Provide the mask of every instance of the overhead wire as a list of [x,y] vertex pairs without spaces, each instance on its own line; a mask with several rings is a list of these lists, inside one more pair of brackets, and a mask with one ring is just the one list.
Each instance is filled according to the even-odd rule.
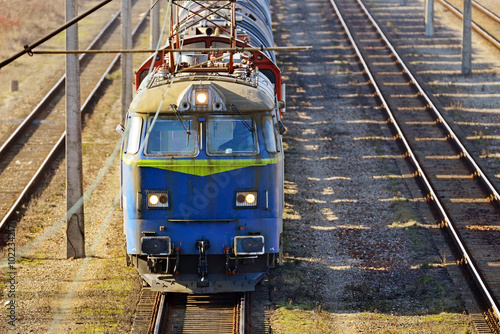
[[[127,135],[130,130],[130,124],[127,124],[121,140],[117,142],[111,155],[106,161],[105,165],[81,198],[60,219],[46,230],[39,236],[26,245],[20,248],[17,253],[19,257],[24,257],[31,253],[43,242],[62,229],[63,225],[66,223],[67,217],[72,215],[81,206],[90,199],[93,193],[101,183],[104,177],[112,166],[120,151],[123,136]],[[116,208],[122,195],[122,188],[116,197],[109,208],[108,214],[90,248],[90,252],[84,260],[66,296],[49,329],[49,332],[55,332],[71,300],[73,298],[92,257],[111,221],[112,215]],[[148,138],[162,108],[163,102],[175,80],[175,76],[172,76],[170,83],[166,88],[157,110],[146,135],[145,140],[141,142],[140,150],[143,150]],[[161,42],[166,28],[166,24],[172,5],[173,0],[169,0],[168,6],[159,40],[157,44],[155,52],[152,58],[152,65],[153,65],[161,46]],[[177,55],[177,60],[175,68],[175,72],[177,72],[181,55],[180,51]],[[151,66],[148,73],[149,80],[152,80],[152,72],[154,66]],[[184,41],[183,37],[180,40],[180,48],[182,48]],[[137,165],[137,157],[134,157],[133,164]],[[191,0],[188,6],[193,2]]]
[[[37,248],[37,246],[61,229],[66,221],[66,217],[70,216],[77,211],[79,207],[89,200],[92,194],[108,172],[117,156],[120,151],[122,140],[118,140],[111,155],[107,160],[105,165],[89,188],[84,194],[66,214],[41,235],[28,244],[18,250],[18,256],[25,256]],[[75,295],[78,287],[93,255],[102,238],[110,224],[112,217],[122,195],[122,188],[113,201],[110,207],[106,218],[102,224],[99,231],[90,248],[89,254],[85,258],[62,303],[49,329],[49,333],[57,332],[58,326],[62,319],[62,317],[70,302]],[[153,60],[155,59],[161,44],[161,38],[160,36]],[[167,17],[173,1],[169,0],[169,5],[166,17]],[[166,25],[164,23],[161,36],[163,36],[164,30]],[[157,114],[160,109],[159,107]]]
[[[108,172],[120,151],[123,136],[127,134],[130,129],[130,124],[127,125],[121,139],[117,142],[112,153],[106,162],[104,167],[84,194],[71,209],[53,225],[32,241],[18,250],[18,256],[24,257],[33,252],[39,245],[61,229],[67,220],[67,217],[72,215],[81,206],[90,199],[92,194],[101,183],[104,177]],[[89,265],[90,261],[110,224],[114,213],[122,195],[122,188],[119,193],[110,205],[107,216],[101,225],[100,229],[90,248],[90,250],[80,267],[65,297],[48,330],[49,333],[57,332],[60,323],[69,306],[70,302],[76,294],[79,285]],[[152,73],[155,61],[160,49],[163,36],[166,28],[166,24],[172,5],[172,0],[169,0],[167,11],[159,40],[152,58],[152,66],[150,66],[148,73],[149,80],[152,80]],[[146,135],[145,140],[141,142],[140,150],[143,150],[148,138],[162,108],[163,102],[175,80],[175,76],[172,76],[170,83],[166,88],[157,110]],[[180,51],[177,55],[177,60],[175,68],[175,72],[177,72],[181,55]],[[181,38],[179,47],[182,48],[185,39]],[[137,164],[137,157],[135,157],[134,164]],[[151,8],[159,2],[157,1]],[[188,7],[192,2],[190,0]]]
[[74,18],[47,35],[43,37],[39,40],[30,45],[28,44],[24,45],[24,50],[19,52],[13,56],[9,58],[4,61],[0,62],[0,69],[5,66],[11,63],[15,60],[24,55],[24,54],[33,55],[32,49],[42,44],[74,24],[75,24],[81,20],[104,6],[114,0],[106,0],[90,9],[84,13]]
[[[76,212],[84,203],[90,199],[92,194],[100,183],[108,171],[119,152],[121,147],[121,140],[116,144],[112,153],[105,163],[105,165],[96,178],[81,198],[53,225],[43,233],[28,244],[20,248],[17,252],[18,256],[22,257],[25,256],[31,252],[41,243],[46,240],[52,235],[61,229],[63,225],[66,221],[68,216],[70,216]],[[155,115],[157,116],[161,107],[160,105]],[[130,125],[128,124],[125,131],[129,131]],[[169,10],[173,1],[169,0]],[[161,38],[158,43],[157,52],[160,44]],[[162,31],[162,35],[165,28],[165,23]],[[144,141],[140,149],[143,149]],[[164,95],[168,93],[168,90]],[[168,11],[166,16],[168,16]]]

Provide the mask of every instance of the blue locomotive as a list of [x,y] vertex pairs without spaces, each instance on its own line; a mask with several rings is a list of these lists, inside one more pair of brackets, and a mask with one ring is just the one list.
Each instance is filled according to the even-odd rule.
[[194,293],[213,293],[252,290],[279,258],[284,200],[283,152],[281,138],[284,128],[279,117],[284,107],[284,86],[274,58],[270,12],[268,0],[247,0],[243,1],[205,1],[169,9],[171,26],[168,45],[146,61],[136,73],[136,93],[128,112],[124,134],[121,158],[122,205],[128,257],[146,283],[155,291]]

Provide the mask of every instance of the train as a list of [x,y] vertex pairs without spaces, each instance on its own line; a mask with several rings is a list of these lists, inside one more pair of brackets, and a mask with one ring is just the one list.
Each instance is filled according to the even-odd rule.
[[136,268],[144,283],[154,291],[199,294],[252,291],[273,266],[279,262],[282,245],[284,198],[284,159],[282,138],[285,128],[281,118],[285,108],[285,87],[280,70],[276,64],[269,0],[225,1],[173,1],[172,7],[167,8],[169,34],[167,43],[149,56],[135,73],[135,92],[127,114],[122,138],[121,169],[122,206],[128,261]]

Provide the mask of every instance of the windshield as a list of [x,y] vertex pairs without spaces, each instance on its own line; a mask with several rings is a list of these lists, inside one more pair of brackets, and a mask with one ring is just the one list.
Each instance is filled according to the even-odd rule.
[[211,117],[207,119],[207,135],[208,139],[207,146],[207,153],[213,155],[254,155],[258,154],[258,148],[255,127],[251,116],[218,116],[216,117]]
[[[182,118],[186,127],[190,133],[189,135],[179,120],[175,118],[158,118],[154,124],[148,139],[146,149],[146,154],[159,155],[178,155],[193,156],[197,154],[197,131],[192,118]],[[149,125],[150,127],[153,119],[154,118],[150,118]]]

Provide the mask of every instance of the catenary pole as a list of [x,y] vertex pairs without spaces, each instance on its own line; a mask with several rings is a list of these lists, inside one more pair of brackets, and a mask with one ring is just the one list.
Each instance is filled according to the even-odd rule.
[[[122,87],[121,93],[122,111],[122,122],[124,122],[128,108],[132,100],[132,96],[133,92],[132,87],[133,80],[132,65],[132,54],[128,53],[127,54],[121,53],[121,65],[122,77],[121,81]],[[122,49],[128,50],[132,48],[131,9],[131,0],[122,0],[121,22],[122,26]]]
[[425,0],[425,35],[428,36],[433,36],[434,34],[434,0]]
[[462,57],[462,74],[467,75],[471,74],[472,70],[472,17],[472,5],[471,0],[464,0],[463,17],[463,34]]
[[[66,59],[66,167],[67,191],[66,189],[67,211],[67,258],[78,258],[85,257],[84,222],[84,211],[82,198],[83,194],[82,151],[81,141],[82,139],[82,126],[80,106],[80,81],[79,57],[75,54],[67,54]],[[74,24],[66,29],[66,49],[71,50],[78,49],[78,25]],[[69,21],[78,15],[77,0],[66,0],[66,20]]]
[[152,9],[150,13],[150,32],[151,30],[150,47],[152,49],[156,49],[158,43],[160,32],[160,5],[158,0],[151,0]]

